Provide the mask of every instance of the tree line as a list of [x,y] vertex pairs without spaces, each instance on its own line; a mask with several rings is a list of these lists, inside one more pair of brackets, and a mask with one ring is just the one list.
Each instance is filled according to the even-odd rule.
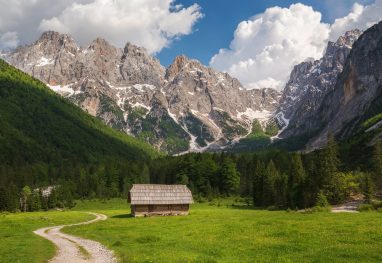
[[[106,199],[116,197],[126,198],[133,183],[187,184],[196,200],[211,200],[217,197],[233,196],[241,196],[252,201],[253,205],[259,207],[296,208],[300,209],[310,207],[326,200],[333,205],[346,201],[350,196],[362,195],[367,201],[382,194],[382,147],[380,141],[375,145],[368,169],[347,170],[348,165],[341,160],[337,145],[334,139],[329,139],[327,148],[306,154],[296,152],[292,153],[278,150],[268,150],[263,152],[235,154],[231,153],[193,153],[174,157],[168,156],[157,159],[139,162],[135,161],[112,161],[88,164],[68,162],[63,162],[59,165],[42,163],[13,165],[0,164],[0,210],[15,211],[33,211],[58,207],[72,207],[75,199]],[[39,189],[48,186],[56,186],[52,196],[44,197]]]

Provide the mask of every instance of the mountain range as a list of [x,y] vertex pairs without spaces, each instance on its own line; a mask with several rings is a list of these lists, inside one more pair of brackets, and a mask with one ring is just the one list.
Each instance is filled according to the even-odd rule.
[[238,144],[242,150],[248,149],[247,144],[260,133],[262,139],[266,138],[267,143],[293,142],[291,147],[296,150],[310,150],[324,146],[329,135],[333,135],[342,140],[350,137],[357,133],[357,127],[380,112],[380,96],[382,33],[382,22],[363,32],[355,29],[346,33],[335,42],[329,42],[323,57],[318,60],[308,60],[294,67],[285,89],[281,92],[269,88],[246,90],[238,80],[225,73],[219,72],[183,55],[177,57],[169,67],[163,67],[157,59],[149,55],[146,50],[129,43],[123,48],[116,48],[100,37],[86,47],[81,47],[68,35],[50,31],[45,33],[34,43],[19,48],[2,56],[11,64],[47,84],[51,89],[70,100],[84,110],[100,119],[113,128],[134,136],[149,143],[164,152],[175,154],[192,151],[210,151],[235,148]]

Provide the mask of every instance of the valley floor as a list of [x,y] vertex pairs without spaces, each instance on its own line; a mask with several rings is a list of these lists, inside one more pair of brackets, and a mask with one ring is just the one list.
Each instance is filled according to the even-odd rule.
[[66,212],[49,212],[18,214],[0,214],[0,262],[44,262],[54,256],[54,245],[48,241],[33,234],[33,230],[45,226],[73,223],[89,220],[94,217],[80,211],[90,211],[108,215],[108,219],[91,225],[75,226],[62,229],[63,232],[100,242],[115,252],[122,262],[381,262],[382,232],[381,220],[382,214],[377,212],[353,213],[303,213],[280,211],[265,211],[214,203],[214,205],[206,203],[193,205],[189,216],[137,218],[131,217],[129,207],[125,200],[114,199],[105,202],[97,201],[78,201],[74,211]]
[[115,251],[120,258],[122,262],[382,262],[381,250],[382,244],[382,214],[377,212],[361,213],[331,213],[327,212],[308,214],[293,212],[256,210],[245,207],[234,207],[223,204],[219,206],[206,203],[193,205],[189,216],[169,217],[132,218],[126,201],[111,200],[105,203],[93,202],[79,202],[76,209],[83,210],[89,210],[106,214],[110,219],[93,225],[68,228],[63,230],[68,233],[99,241]]

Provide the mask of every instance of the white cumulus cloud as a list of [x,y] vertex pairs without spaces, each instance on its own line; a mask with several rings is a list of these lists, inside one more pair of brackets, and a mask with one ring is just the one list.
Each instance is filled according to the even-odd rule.
[[121,48],[128,41],[144,47],[150,52],[155,53],[168,46],[176,38],[192,33],[194,24],[203,16],[199,5],[195,4],[188,7],[174,4],[174,0],[56,0],[53,5],[51,0],[0,0],[0,36],[7,32],[17,32],[22,44],[34,41],[44,30],[54,30],[63,33],[70,33],[80,44],[85,45],[97,37],[102,37]]
[[234,38],[230,45],[230,49],[222,49],[212,58],[210,63],[212,67],[228,72],[239,79],[247,88],[253,88],[270,87],[278,89],[282,89],[289,76],[292,66],[310,57],[319,58],[325,48],[329,33],[329,25],[321,22],[321,13],[314,11],[311,7],[301,4],[294,4],[287,8],[273,7],[268,9],[262,14],[255,16],[249,20],[241,22],[238,26],[234,34]]
[[321,22],[321,13],[303,4],[293,4],[288,8],[273,7],[267,9],[264,13],[257,15],[246,21],[241,22],[237,27],[229,48],[220,50],[218,54],[214,55],[209,64],[215,68],[229,73],[240,80],[246,88],[274,88],[282,91],[288,79],[293,66],[311,58],[317,59],[321,57],[327,45],[328,40],[335,40],[349,30],[357,28],[363,30],[378,22],[382,17],[382,0],[376,0],[373,4],[364,6],[356,3],[350,13],[345,17],[338,19],[331,25]]
[[346,16],[342,18],[336,19],[331,28],[330,39],[335,40],[345,32],[351,30],[355,28],[362,30],[364,30],[379,22],[382,18],[382,0],[376,0],[373,4],[364,6],[360,4],[356,3],[354,4],[351,12]]

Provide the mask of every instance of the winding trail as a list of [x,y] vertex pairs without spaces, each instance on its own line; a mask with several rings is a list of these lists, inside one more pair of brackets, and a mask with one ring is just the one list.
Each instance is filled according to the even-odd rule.
[[333,207],[332,210],[333,213],[339,213],[343,212],[352,213],[358,213],[357,209],[358,207],[362,202],[358,201],[350,201],[352,202],[348,202],[342,205],[336,206]]
[[107,219],[106,215],[94,213],[88,213],[97,217],[90,221],[73,224],[41,228],[34,231],[34,233],[54,243],[58,249],[58,250],[54,258],[49,261],[51,263],[113,263],[117,262],[113,252],[107,249],[101,244],[97,242],[62,233],[61,229],[67,226],[73,226],[90,224],[98,221]]

